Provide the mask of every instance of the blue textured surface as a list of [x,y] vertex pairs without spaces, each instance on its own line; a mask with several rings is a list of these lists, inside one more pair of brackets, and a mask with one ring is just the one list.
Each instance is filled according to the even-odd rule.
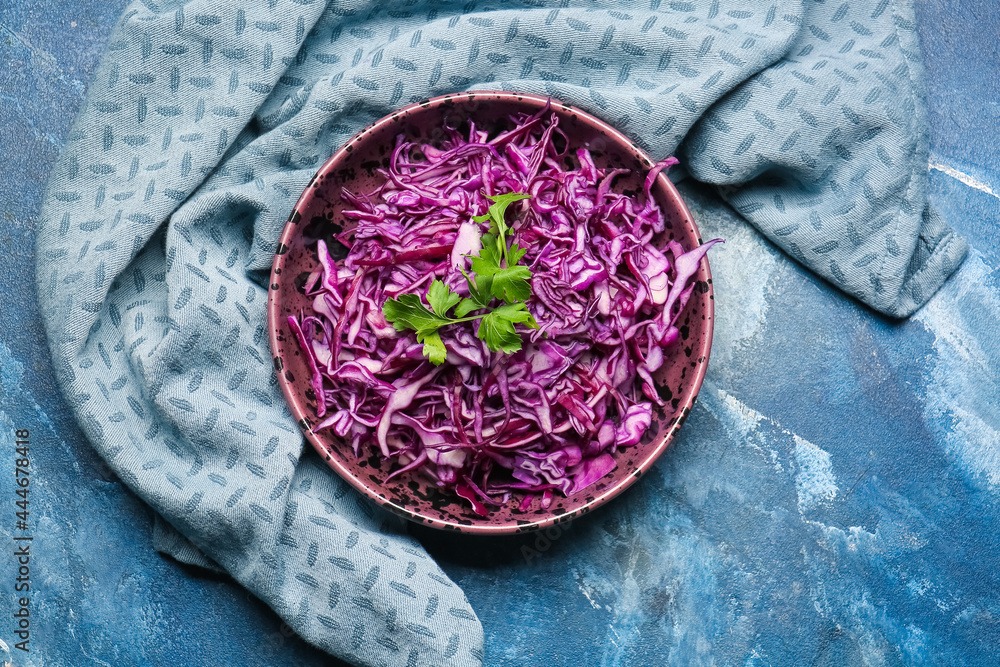
[[[917,7],[930,91],[932,201],[974,248],[966,264],[929,306],[903,325],[892,325],[822,284],[697,193],[689,191],[704,232],[728,237],[727,251],[714,258],[720,317],[714,364],[697,407],[676,446],[649,477],[617,502],[554,537],[489,541],[417,533],[450,575],[464,587],[487,632],[488,664],[628,665],[659,664],[992,664],[1000,636],[996,539],[1000,485],[1000,418],[995,396],[1000,360],[997,225],[996,82],[1000,68],[991,38],[1000,32],[1000,19],[987,3],[921,2]],[[284,633],[277,617],[225,579],[207,578],[152,552],[148,510],[111,477],[84,440],[55,389],[33,298],[31,246],[42,184],[67,132],[118,6],[83,4],[3,9],[0,149],[10,165],[1,177],[3,268],[0,422],[34,432],[35,610],[32,665],[171,664],[180,657],[195,664],[329,664],[327,658]],[[10,560],[3,560],[1,587],[13,580]],[[0,625],[0,638],[10,643],[10,625]],[[0,533],[10,535],[10,518],[0,520]]]

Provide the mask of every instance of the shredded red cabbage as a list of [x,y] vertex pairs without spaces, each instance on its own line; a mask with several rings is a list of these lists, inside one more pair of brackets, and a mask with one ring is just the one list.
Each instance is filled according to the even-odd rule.
[[[679,335],[675,323],[695,288],[692,278],[715,239],[687,253],[673,240],[661,252],[651,240],[664,229],[664,218],[649,192],[658,173],[678,161],[672,157],[652,167],[644,182],[644,198],[612,192],[612,181],[625,170],[598,169],[586,148],[569,155],[570,140],[559,129],[557,115],[545,112],[512,116],[514,129],[491,138],[472,124],[467,137],[448,127],[441,147],[399,140],[384,175],[385,183],[370,193],[342,192],[351,208],[342,215],[358,225],[330,240],[350,248],[345,260],[335,263],[324,240],[317,243],[321,267],[304,284],[305,293],[313,298],[313,312],[287,319],[309,361],[320,423],[312,430],[330,429],[351,445],[357,457],[371,445],[399,464],[392,477],[415,470],[468,501],[479,515],[507,501],[512,491],[527,492],[520,509],[528,510],[534,498],[548,507],[555,489],[568,496],[590,486],[615,468],[615,448],[636,446],[652,420],[652,403],[662,404],[651,377],[664,363]],[[384,300],[410,292],[425,298],[432,279],[441,279],[452,290],[467,297],[468,256],[477,254],[487,224],[472,221],[492,204],[486,195],[527,192],[531,198],[512,204],[507,216],[516,242],[528,251],[522,262],[530,267],[532,295],[527,304],[539,328],[518,327],[524,348],[513,355],[490,351],[476,335],[478,321],[446,326],[439,331],[448,353],[443,366],[430,365],[412,331],[397,332],[381,313]]]

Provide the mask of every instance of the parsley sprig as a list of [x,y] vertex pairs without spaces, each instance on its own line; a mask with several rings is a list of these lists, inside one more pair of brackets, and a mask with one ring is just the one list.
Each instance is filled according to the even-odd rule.
[[[513,325],[521,323],[536,329],[538,325],[526,308],[525,302],[531,295],[530,279],[532,274],[529,268],[518,263],[527,251],[515,244],[511,246],[507,236],[510,230],[503,217],[510,203],[530,197],[522,192],[488,197],[494,202],[486,214],[472,218],[477,222],[490,221],[490,231],[482,237],[482,248],[478,256],[471,256],[473,277],[464,272],[470,296],[463,298],[437,278],[432,282],[426,296],[428,308],[417,294],[406,294],[385,300],[383,315],[399,332],[409,329],[416,332],[418,342],[423,344],[423,353],[435,366],[443,363],[446,357],[446,349],[437,330],[444,326],[481,319],[478,335],[491,350],[512,353],[521,349],[522,342]],[[506,303],[495,307],[491,305],[496,298]],[[454,307],[454,316],[447,315]]]

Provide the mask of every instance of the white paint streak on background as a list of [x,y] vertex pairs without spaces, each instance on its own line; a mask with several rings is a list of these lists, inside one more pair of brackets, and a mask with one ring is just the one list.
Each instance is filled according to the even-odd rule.
[[776,282],[782,266],[789,262],[783,253],[768,245],[761,235],[730,209],[713,199],[707,199],[689,190],[685,190],[685,200],[692,212],[704,239],[723,238],[726,243],[715,246],[708,256],[716,292],[715,326],[712,351],[713,368],[726,368],[736,352],[745,347],[750,339],[764,326],[769,305],[767,295],[768,288]]
[[985,350],[977,341],[996,339],[996,326],[1000,319],[1000,300],[997,295],[996,280],[981,254],[972,250],[963,265],[931,300],[913,317],[934,336],[934,355],[928,383],[924,415],[929,427],[952,459],[996,491],[1000,489],[1000,412],[995,399],[1000,373],[1000,349]]
[[998,194],[986,183],[970,175],[960,171],[952,167],[942,163],[931,161],[928,165],[928,170],[934,170],[942,172],[948,176],[957,180],[970,187],[1000,199],[1000,194]]
[[[778,423],[750,407],[731,394],[706,381],[703,388],[701,404],[718,420],[728,432],[733,441],[758,452],[773,462],[777,474],[785,472],[785,463],[793,464],[795,484],[800,514],[813,509],[822,502],[834,499],[839,491],[830,454],[811,442],[782,428]],[[760,427],[764,421],[768,425],[767,431],[780,433],[791,438],[795,448],[790,452],[779,453],[765,437]]]
[[818,506],[821,502],[833,500],[839,491],[833,471],[829,453],[810,442],[796,435],[792,435],[795,445],[795,457],[797,468],[795,479],[799,511],[803,513]]

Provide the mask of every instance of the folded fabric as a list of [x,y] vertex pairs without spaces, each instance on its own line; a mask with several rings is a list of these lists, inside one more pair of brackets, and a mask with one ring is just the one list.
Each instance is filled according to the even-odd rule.
[[322,162],[357,129],[404,104],[449,91],[498,88],[547,94],[601,116],[629,134],[657,159],[678,151],[695,177],[716,184],[735,209],[799,261],[869,305],[890,315],[905,316],[930,297],[962,259],[966,247],[925,203],[927,148],[917,43],[910,4],[886,0],[845,3],[653,0],[643,8],[598,2],[448,2],[145,0],[132,4],[119,22],[47,189],[38,240],[38,293],[59,380],[88,437],[118,475],[166,520],[157,524],[157,545],[185,562],[221,567],[278,612],[303,638],[332,653],[362,665],[477,665],[483,661],[483,630],[464,596],[395,519],[364,500],[332,474],[304,444],[276,386],[265,330],[266,284],[276,241],[297,196]]

